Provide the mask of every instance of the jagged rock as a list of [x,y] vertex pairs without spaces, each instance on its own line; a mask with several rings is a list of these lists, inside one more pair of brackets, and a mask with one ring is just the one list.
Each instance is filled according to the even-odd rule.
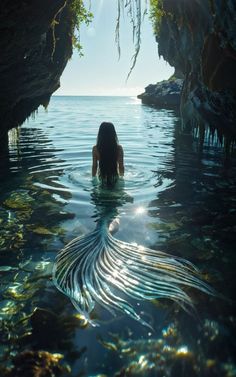
[[236,138],[236,15],[236,0],[221,1],[215,0],[208,1],[204,0],[161,0],[156,2],[155,30],[159,54],[182,74],[184,79],[180,108],[184,126],[193,125],[203,126],[208,125],[213,129],[217,129],[219,135],[223,134],[232,139]]
[[0,5],[0,52],[1,50],[0,60],[0,143],[4,143],[7,138],[7,131],[12,128],[22,124],[29,115],[37,109],[39,105],[47,106],[51,95],[60,85],[59,79],[63,71],[68,60],[72,54],[72,24],[68,5],[70,1],[62,0],[55,0],[51,1],[43,0],[27,0],[21,1],[1,0]]
[[156,84],[150,84],[145,88],[145,92],[137,96],[139,97],[144,104],[153,105],[160,108],[173,109],[179,109],[180,103],[180,96],[182,88],[183,83],[183,79],[178,79],[172,78],[174,79],[166,80],[162,81]]

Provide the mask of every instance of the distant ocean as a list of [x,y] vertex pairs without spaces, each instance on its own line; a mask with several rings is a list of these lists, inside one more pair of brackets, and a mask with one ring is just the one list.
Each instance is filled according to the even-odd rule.
[[[197,316],[192,316],[171,302],[163,300],[150,303],[138,303],[145,319],[150,322],[154,330],[145,327],[124,315],[112,319],[98,307],[95,315],[103,321],[99,328],[83,328],[69,299],[57,291],[50,280],[51,269],[57,252],[67,242],[94,229],[96,218],[96,206],[91,178],[91,152],[96,139],[100,122],[107,121],[114,123],[120,143],[124,150],[125,171],[124,186],[125,199],[116,205],[121,224],[115,238],[136,243],[186,258],[198,266],[218,291],[227,296],[233,292],[235,234],[233,230],[235,215],[235,197],[236,187],[234,158],[225,169],[224,151],[217,145],[211,145],[206,141],[200,149],[197,139],[191,135],[182,133],[178,114],[171,110],[160,110],[144,105],[135,97],[53,96],[47,111],[42,108],[17,131],[11,132],[9,156],[0,167],[5,179],[1,182],[0,201],[0,226],[1,265],[6,266],[3,270],[2,289],[3,299],[0,305],[0,318],[5,320],[4,346],[0,347],[1,355],[9,348],[11,353],[17,354],[24,349],[45,350],[49,352],[63,354],[65,362],[71,365],[74,376],[146,376],[207,376],[207,360],[214,360],[221,372],[226,362],[232,363],[234,351],[228,344],[233,344],[230,304],[195,293]],[[177,373],[172,371],[178,363]],[[15,339],[22,339],[20,346]],[[22,337],[28,332],[34,335]]]

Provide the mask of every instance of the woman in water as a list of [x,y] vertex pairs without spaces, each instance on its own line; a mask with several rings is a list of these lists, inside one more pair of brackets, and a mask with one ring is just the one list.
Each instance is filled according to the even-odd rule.
[[127,314],[143,325],[150,326],[142,317],[137,305],[144,300],[150,301],[162,298],[168,298],[178,303],[184,308],[189,306],[193,308],[193,302],[187,290],[192,287],[209,294],[214,294],[213,290],[205,283],[201,279],[196,268],[187,260],[139,245],[122,241],[112,236],[115,230],[113,217],[117,216],[117,207],[122,205],[121,197],[117,196],[118,188],[115,184],[119,176],[124,174],[123,155],[123,149],[118,143],[117,137],[113,123],[103,122],[99,129],[96,146],[93,147],[93,161],[92,176],[96,175],[99,160],[99,176],[106,185],[116,189],[112,190],[95,189],[92,199],[97,207],[97,212],[99,216],[95,218],[96,228],[91,232],[76,238],[59,251],[53,269],[53,281],[57,288],[71,299],[72,303],[78,311],[91,325],[95,326],[99,324],[90,318],[96,304],[109,310],[114,316],[117,311]]
[[112,186],[116,181],[118,177],[124,175],[123,150],[122,146],[118,144],[118,140],[114,125],[109,122],[103,122],[100,126],[98,133],[97,140],[97,144],[93,147],[92,152],[93,159],[92,170],[92,176],[95,177],[97,173],[98,162],[99,160],[99,177],[103,182],[109,186]]

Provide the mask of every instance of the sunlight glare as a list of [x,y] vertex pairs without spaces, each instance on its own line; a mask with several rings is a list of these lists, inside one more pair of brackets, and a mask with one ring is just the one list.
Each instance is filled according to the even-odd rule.
[[135,213],[138,215],[145,213],[145,208],[140,206],[141,207],[136,208]]

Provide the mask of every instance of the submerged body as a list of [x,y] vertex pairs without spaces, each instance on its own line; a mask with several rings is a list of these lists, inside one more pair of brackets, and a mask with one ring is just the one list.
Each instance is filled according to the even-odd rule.
[[90,320],[90,314],[97,303],[108,310],[114,315],[117,310],[125,313],[143,324],[148,325],[135,310],[129,299],[133,299],[137,301],[150,300],[161,298],[169,298],[184,307],[193,305],[191,298],[185,291],[185,287],[192,287],[209,294],[213,294],[211,288],[200,279],[197,269],[189,262],[181,258],[177,257],[139,245],[127,243],[114,238],[111,233],[115,231],[114,220],[118,214],[118,207],[131,198],[123,190],[124,181],[117,178],[124,175],[123,148],[119,145],[115,129],[113,124],[105,122],[100,125],[97,139],[97,143],[93,148],[92,154],[93,158],[92,177],[96,176],[99,164],[98,175],[100,179],[98,185],[93,182],[94,188],[90,197],[95,204],[97,226],[93,232],[73,240],[58,253],[53,270],[53,280],[58,289],[68,296],[77,310],[94,326],[95,322]]
[[119,188],[119,180],[113,189],[104,189],[103,184],[98,184],[92,193],[92,197],[97,213],[95,230],[88,234],[75,238],[58,253],[53,270],[53,280],[58,289],[69,297],[77,310],[93,325],[97,324],[89,318],[96,304],[100,305],[108,310],[114,315],[119,311],[127,314],[144,325],[150,326],[140,316],[136,309],[136,303],[145,300],[150,300],[161,298],[168,298],[176,302],[185,308],[193,305],[192,299],[184,288],[192,287],[208,294],[214,294],[212,289],[200,279],[199,271],[187,260],[139,245],[118,240],[111,233],[111,225],[113,220],[118,214],[117,208],[123,204],[127,197],[123,190]]

